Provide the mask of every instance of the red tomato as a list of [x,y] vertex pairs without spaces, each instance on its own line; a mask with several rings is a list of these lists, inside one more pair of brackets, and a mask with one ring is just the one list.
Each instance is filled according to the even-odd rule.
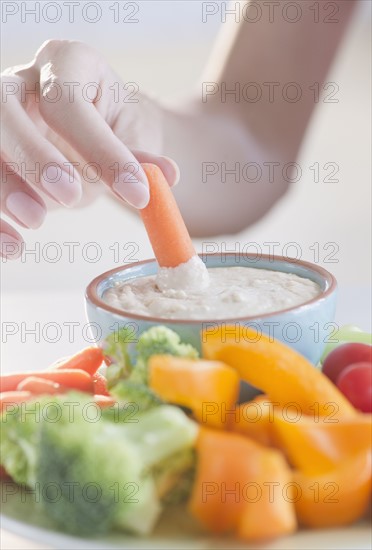
[[340,390],[356,408],[363,412],[368,413],[372,413],[372,364],[367,362],[360,362],[351,365],[342,371],[338,379],[337,385]]
[[323,364],[322,371],[324,374],[336,384],[339,376],[344,369],[350,365],[361,362],[367,362],[372,363],[372,346],[362,343],[345,343],[332,350],[327,356]]

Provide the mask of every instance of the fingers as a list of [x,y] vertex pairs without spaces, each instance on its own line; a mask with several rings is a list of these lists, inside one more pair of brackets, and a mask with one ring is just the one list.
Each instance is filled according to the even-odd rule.
[[44,221],[46,214],[46,208],[43,201],[32,188],[28,185],[15,173],[14,173],[6,163],[2,161],[1,194],[1,210],[19,224],[26,228],[37,229]]
[[4,114],[2,126],[2,134],[1,155],[10,163],[11,169],[30,184],[37,186],[58,202],[66,206],[72,206],[81,200],[82,190],[80,179],[76,173],[72,174],[70,169],[71,165],[58,149],[45,138],[41,134],[15,97],[9,97],[3,110]]
[[[115,135],[96,109],[93,104],[78,100],[71,103],[66,103],[62,100],[53,106],[42,100],[40,106],[40,110],[47,124],[74,148],[85,161],[95,167],[97,174],[112,190],[118,197],[125,200],[138,209],[147,206],[149,198],[148,184],[146,176],[138,161],[130,151]],[[45,89],[45,84],[41,87]]]
[[162,171],[171,188],[177,184],[180,177],[180,171],[178,166],[175,161],[168,157],[164,156],[159,156],[149,153],[142,151],[136,150],[132,150],[132,152],[136,158],[140,163],[151,163],[157,165]]
[[21,254],[22,250],[23,240],[20,234],[11,227],[8,223],[3,220],[0,220],[0,256],[4,258],[11,259],[17,259]]
[[[18,97],[10,98],[4,125],[5,143],[2,153],[6,160],[15,163],[14,169],[20,178],[32,185],[36,185],[61,204],[71,206],[80,200],[82,190],[80,178],[62,153],[42,135],[44,123],[40,117],[34,124],[32,114],[35,108],[45,121],[45,126],[52,130],[87,163],[84,167],[88,169],[83,176],[87,173],[95,175],[95,181],[101,180],[109,186],[115,195],[137,208],[145,208],[149,199],[148,182],[140,162],[153,162],[160,167],[171,186],[177,183],[179,176],[178,166],[170,159],[139,151],[132,152],[123,142],[127,143],[127,137],[136,126],[128,112],[123,110],[125,134],[123,141],[110,126],[117,118],[118,108],[107,102],[107,93],[101,102],[100,97],[86,99],[79,94],[71,96],[71,89],[64,84],[79,84],[81,88],[98,82],[107,88],[111,79],[107,66],[97,53],[82,44],[66,41],[52,41],[44,44],[37,53],[33,62],[23,67],[18,67],[16,72],[7,78],[16,78],[25,83],[28,90],[40,84],[41,96],[37,104],[23,104]],[[7,213],[25,225],[36,224],[36,210],[41,204],[37,196],[32,196],[26,191],[31,189],[23,186],[23,190],[8,199]],[[34,216],[26,220],[26,213],[31,209],[25,207],[26,201],[23,192],[36,201]],[[147,126],[147,115],[142,113],[145,121]],[[26,171],[21,171],[20,166],[26,166]],[[36,127],[41,121],[40,132]]]
[[[107,101],[107,93],[101,101],[99,91],[95,97],[87,98],[78,93],[71,98],[66,83],[76,82],[83,88],[95,81],[102,83],[104,88],[108,86],[109,72],[106,65],[98,54],[82,44],[63,41],[46,43],[36,55],[35,64],[39,68],[41,93],[39,109],[46,123],[61,137],[88,163],[96,167],[98,177],[120,198],[125,200],[135,207],[142,208],[147,205],[149,198],[148,182],[145,173],[136,158],[111,129],[109,123],[114,117],[118,107]],[[50,101],[57,93],[59,101]],[[49,63],[52,57],[54,63]]]

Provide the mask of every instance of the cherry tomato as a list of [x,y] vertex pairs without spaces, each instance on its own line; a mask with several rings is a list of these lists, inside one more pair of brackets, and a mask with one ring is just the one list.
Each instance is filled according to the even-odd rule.
[[322,372],[336,384],[341,372],[347,367],[352,364],[362,362],[367,362],[372,363],[372,346],[362,343],[345,343],[336,348],[328,354],[323,364]]
[[370,345],[372,344],[372,334],[366,332],[356,326],[350,325],[345,325],[340,327],[337,331],[333,332],[328,342],[325,347],[321,360],[322,364],[330,352],[339,346],[345,343],[356,343],[356,342],[365,344]]
[[337,385],[340,390],[356,408],[363,412],[368,413],[372,413],[372,364],[368,362],[359,362],[349,366],[343,370],[338,379]]

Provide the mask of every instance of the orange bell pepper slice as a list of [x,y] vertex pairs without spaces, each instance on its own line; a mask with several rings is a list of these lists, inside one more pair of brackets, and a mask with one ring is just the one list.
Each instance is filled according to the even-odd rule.
[[258,443],[267,446],[275,446],[273,429],[274,415],[275,408],[266,395],[259,395],[251,401],[238,405],[236,413],[230,426],[231,431],[247,436]]
[[196,448],[198,457],[196,477],[189,503],[189,510],[193,516],[215,534],[231,532],[248,541],[260,541],[291,533],[296,530],[296,519],[294,505],[289,497],[292,475],[281,453],[264,447],[241,435],[224,431],[202,428],[197,439]]
[[239,377],[234,369],[217,361],[194,360],[166,355],[159,355],[150,357],[149,364],[149,386],[159,397],[168,402],[187,407],[191,409],[195,417],[200,423],[214,427],[220,428],[227,425],[230,415],[228,411],[233,410],[238,397],[239,389]]
[[357,415],[356,410],[329,379],[325,376],[305,358],[286,345],[254,330],[241,325],[229,325],[214,326],[203,330],[201,336],[203,355],[206,359],[222,361],[236,369],[242,379],[266,393],[273,402],[284,407],[292,402],[300,406],[302,414],[309,414],[330,415],[330,406],[335,408],[335,418],[339,419]]
[[322,473],[335,468],[340,462],[357,454],[372,448],[372,415],[361,414],[354,418],[333,422],[316,421],[310,417],[301,419],[296,422],[290,422],[284,418],[280,410],[275,410],[274,415],[274,420],[270,425],[276,445],[284,452],[292,465],[297,469],[308,474]]
[[297,485],[298,491],[295,504],[297,516],[301,524],[308,527],[317,528],[333,527],[350,524],[362,517],[365,513],[370,502],[371,482],[371,453],[368,449],[340,463],[338,467],[325,473],[318,475],[305,474],[300,472],[294,473],[294,481]]

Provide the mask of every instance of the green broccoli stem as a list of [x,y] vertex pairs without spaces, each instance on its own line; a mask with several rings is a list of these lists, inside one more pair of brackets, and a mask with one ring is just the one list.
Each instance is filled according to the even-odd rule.
[[107,381],[109,389],[115,385],[118,380],[128,378],[132,371],[133,367],[129,351],[129,345],[134,342],[133,337],[133,331],[127,327],[123,327],[107,336],[103,344],[103,350],[106,356],[111,360],[112,364],[107,369]]
[[153,468],[153,476],[158,497],[164,504],[173,504],[181,502],[187,498],[190,494],[195,473],[196,454],[192,448],[175,453]]

